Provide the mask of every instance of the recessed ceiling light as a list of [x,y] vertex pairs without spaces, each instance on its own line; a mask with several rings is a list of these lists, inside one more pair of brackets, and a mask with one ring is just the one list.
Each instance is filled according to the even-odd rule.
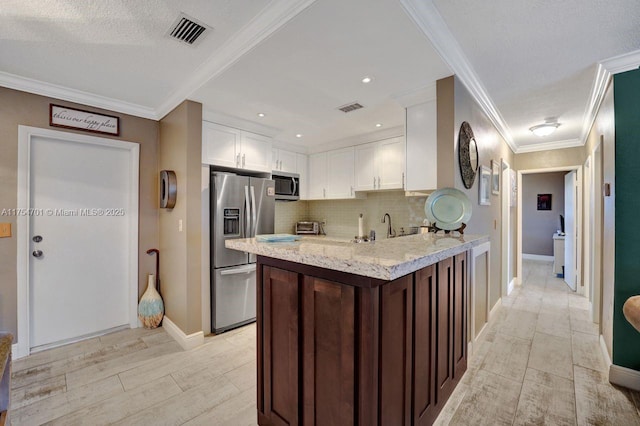
[[545,123],[533,126],[529,130],[537,136],[542,137],[548,136],[554,132],[561,125],[554,120],[546,120]]
[[361,81],[366,84],[372,82],[373,80],[373,78],[369,76],[365,76]]
[[298,134],[295,135],[297,139],[298,138],[302,138],[303,135],[298,133]]
[[261,117],[265,117],[265,114],[263,113],[258,113],[257,116],[263,118]]
[[378,128],[383,126],[382,125],[381,123],[380,123],[378,123],[374,126]]

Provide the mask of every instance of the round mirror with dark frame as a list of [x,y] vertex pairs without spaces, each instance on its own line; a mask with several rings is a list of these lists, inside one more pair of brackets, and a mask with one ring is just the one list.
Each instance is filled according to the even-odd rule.
[[459,141],[458,154],[462,180],[465,188],[469,189],[473,185],[479,164],[477,145],[472,129],[468,122],[464,121],[461,125],[459,133]]

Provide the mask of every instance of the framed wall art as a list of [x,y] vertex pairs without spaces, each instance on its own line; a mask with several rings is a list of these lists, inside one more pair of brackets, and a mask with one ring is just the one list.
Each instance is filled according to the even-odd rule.
[[54,104],[50,104],[49,113],[49,126],[80,130],[91,132],[119,136],[119,117],[96,113],[79,109],[61,106]]
[[491,160],[491,168],[492,172],[491,179],[491,192],[495,195],[499,195],[500,191],[500,179],[501,165],[499,161]]
[[491,168],[484,166],[480,167],[479,192],[479,205],[490,205],[491,181]]
[[551,210],[552,208],[552,194],[538,194],[537,197],[537,210]]

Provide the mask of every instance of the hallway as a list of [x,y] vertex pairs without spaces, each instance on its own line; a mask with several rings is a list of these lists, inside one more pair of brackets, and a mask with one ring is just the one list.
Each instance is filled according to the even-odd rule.
[[497,310],[473,351],[466,374],[435,424],[468,425],[640,425],[640,393],[612,386],[607,379],[607,369],[600,349],[597,325],[590,322],[587,298],[572,293],[563,280],[553,276],[551,262],[523,261],[523,285],[516,288]]

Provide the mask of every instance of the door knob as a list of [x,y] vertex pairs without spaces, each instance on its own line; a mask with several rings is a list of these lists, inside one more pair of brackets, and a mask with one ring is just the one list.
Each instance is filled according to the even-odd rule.
[[34,250],[32,253],[33,256],[37,258],[38,258],[42,257],[43,253],[43,251],[39,250]]
[[43,240],[42,236],[38,235],[37,235],[32,238],[32,240],[36,243],[38,243],[42,241]]

